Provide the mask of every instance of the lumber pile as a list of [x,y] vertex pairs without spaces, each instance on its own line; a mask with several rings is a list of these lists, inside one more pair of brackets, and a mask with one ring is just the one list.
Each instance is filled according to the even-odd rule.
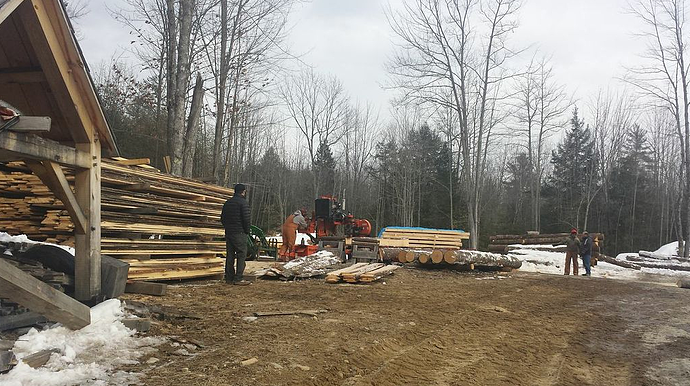
[[[134,280],[166,280],[213,276],[223,273],[223,260],[215,256],[225,253],[224,232],[220,220],[222,205],[234,193],[231,189],[162,173],[147,164],[147,159],[130,160],[118,158],[103,160],[101,173],[102,237],[101,253],[130,261],[136,259],[140,260],[130,272]],[[21,162],[0,163],[0,226],[0,230],[12,234],[26,234],[30,239],[72,246],[74,226],[62,202]],[[63,169],[70,183],[74,180],[73,170]]]
[[[509,245],[556,245],[565,244],[565,240],[571,235],[568,233],[546,234],[540,234],[534,231],[530,231],[523,235],[498,235],[490,236],[489,240],[488,251],[498,253],[508,253],[510,250]],[[596,237],[601,243],[604,239],[604,234],[600,233],[589,233],[589,236],[594,240]],[[578,238],[581,239],[583,235],[578,233]]]
[[355,284],[356,283],[369,283],[377,281],[386,276],[391,274],[401,266],[397,265],[386,265],[382,263],[357,263],[348,267],[334,271],[328,273],[326,277],[326,283],[336,283],[343,282]]
[[438,229],[409,227],[386,227],[380,232],[379,239],[379,247],[386,247],[419,248],[428,248],[433,249],[437,248],[458,249],[462,248],[462,240],[470,237],[469,233],[459,230]]

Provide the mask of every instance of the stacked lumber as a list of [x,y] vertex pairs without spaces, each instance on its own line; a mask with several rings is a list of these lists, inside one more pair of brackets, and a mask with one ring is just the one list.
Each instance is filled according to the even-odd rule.
[[[102,253],[125,259],[142,259],[130,273],[133,280],[166,280],[221,275],[223,260],[215,257],[225,252],[224,233],[220,220],[222,205],[233,194],[233,190],[190,179],[165,174],[146,164],[147,159],[130,160],[118,158],[103,160],[101,173],[101,213]],[[21,162],[0,163],[0,212],[4,214],[0,219],[0,230],[12,234],[26,234],[30,239],[65,245],[74,245],[74,226],[62,202]],[[64,168],[69,183],[74,181],[74,171]]]
[[462,248],[462,240],[470,237],[469,233],[459,230],[438,229],[409,227],[386,227],[380,232],[379,239],[379,246],[384,247],[419,248],[428,248],[433,249],[437,248],[458,249]]
[[401,266],[397,265],[386,265],[382,263],[357,263],[348,267],[334,271],[328,273],[326,277],[326,283],[338,283],[342,281],[348,283],[369,283],[377,281],[386,276],[391,274]]
[[[565,244],[565,240],[571,235],[568,233],[546,234],[541,234],[531,231],[523,235],[498,235],[490,236],[488,248],[489,252],[504,253],[508,253],[510,249],[509,245],[554,245]],[[589,233],[589,236],[593,239],[597,238],[600,242],[604,240],[604,234],[600,233]],[[583,235],[578,233],[578,238],[581,239]]]

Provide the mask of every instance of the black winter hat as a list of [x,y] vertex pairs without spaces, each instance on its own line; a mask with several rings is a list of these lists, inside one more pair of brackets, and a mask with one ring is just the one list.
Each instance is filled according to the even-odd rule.
[[244,184],[240,183],[239,183],[234,186],[234,193],[235,195],[239,195],[246,190],[246,186]]

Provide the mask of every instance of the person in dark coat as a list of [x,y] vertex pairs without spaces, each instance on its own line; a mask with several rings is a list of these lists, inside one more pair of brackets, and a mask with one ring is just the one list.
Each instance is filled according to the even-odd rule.
[[[250,210],[249,205],[246,199],[247,190],[245,185],[241,184],[236,184],[234,188],[234,193],[233,197],[226,201],[223,207],[221,215],[221,221],[225,229],[226,249],[225,282],[229,284],[244,285],[250,284],[248,281],[243,280],[243,275],[248,248],[247,242],[250,231]],[[237,262],[237,266],[235,270],[235,262]]]
[[587,231],[584,231],[583,234],[581,244],[580,254],[582,258],[584,267],[586,272],[582,276],[591,276],[591,268],[590,264],[592,253],[592,244],[593,244],[592,240],[589,236]]
[[564,275],[570,275],[570,267],[572,261],[573,270],[573,274],[576,275],[578,274],[578,256],[580,253],[580,242],[577,237],[577,230],[573,228],[569,237],[565,240],[566,248],[566,257],[565,264]]

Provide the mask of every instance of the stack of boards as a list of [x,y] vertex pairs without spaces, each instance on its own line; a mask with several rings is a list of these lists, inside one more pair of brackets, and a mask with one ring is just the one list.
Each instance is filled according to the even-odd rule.
[[[163,173],[148,165],[148,159],[134,160],[117,158],[103,160],[101,174],[101,207],[102,253],[131,262],[130,280],[171,280],[223,275],[224,260],[216,256],[225,252],[224,232],[219,218],[223,203],[233,194],[233,190],[190,179],[182,178]],[[0,224],[0,230],[12,234],[26,234],[30,239],[65,245],[74,245],[73,224],[61,201],[20,161],[0,164]],[[70,183],[74,180],[74,171],[63,169]]]
[[[541,234],[538,232],[528,232],[523,235],[498,235],[490,236],[488,248],[490,252],[503,253],[507,253],[511,250],[510,245],[550,245],[565,244],[565,240],[571,235],[568,233],[546,234]],[[600,233],[590,233],[589,235],[592,239],[596,239],[600,242],[603,242],[604,238],[604,234]],[[577,238],[582,239],[583,234],[578,234]]]
[[327,283],[337,283],[341,282],[352,283],[370,283],[379,280],[385,276],[392,274],[397,269],[401,267],[397,265],[386,265],[382,263],[357,263],[348,267],[327,273],[326,280]]
[[459,230],[436,229],[408,227],[386,227],[380,232],[379,243],[379,247],[394,247],[420,249],[460,249],[463,245],[462,239],[469,239],[470,235],[469,233]]

